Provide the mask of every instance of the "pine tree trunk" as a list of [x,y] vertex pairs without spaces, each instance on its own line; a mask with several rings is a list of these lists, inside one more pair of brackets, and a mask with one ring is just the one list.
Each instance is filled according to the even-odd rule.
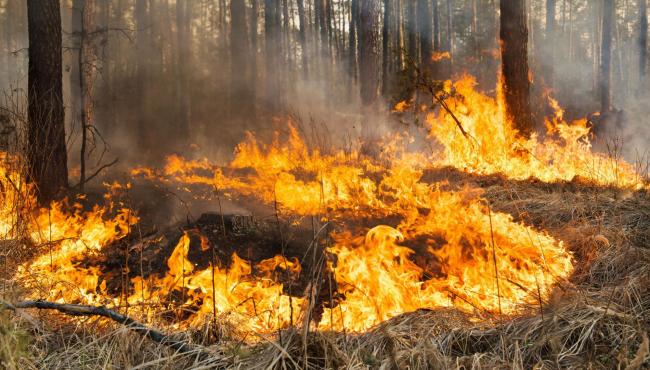
[[377,97],[378,77],[378,63],[376,51],[378,44],[378,34],[377,26],[379,7],[379,0],[360,0],[359,49],[360,83],[361,99],[364,106],[370,106],[375,102]]
[[439,52],[441,51],[441,35],[440,16],[438,0],[432,0],[432,8],[433,30],[433,37],[434,51]]
[[149,107],[148,100],[147,87],[150,68],[149,57],[150,57],[149,50],[150,41],[149,37],[149,23],[147,17],[147,0],[136,0],[135,5],[136,39],[136,92],[138,104],[138,108],[136,108],[138,145],[143,148],[149,148],[149,133],[147,132],[146,125],[148,118]]
[[277,74],[278,61],[277,58],[281,53],[279,34],[278,11],[279,0],[265,0],[265,43],[266,65],[266,96],[269,106],[269,110],[276,111],[279,107],[279,100],[280,95],[279,86],[279,78]]
[[546,46],[548,49],[549,55],[546,57],[550,59],[550,61],[546,63],[547,69],[547,75],[546,77],[548,85],[552,87],[554,84],[554,69],[555,55],[556,23],[555,18],[556,14],[555,9],[555,0],[546,0]]
[[418,62],[417,39],[417,28],[416,21],[417,23],[416,12],[416,0],[407,0],[406,19],[407,45],[407,50],[409,58],[414,62]]
[[60,6],[59,0],[27,0],[28,20],[29,55],[28,76],[28,115],[26,156],[29,178],[35,185],[39,202],[46,205],[57,196],[61,190],[68,186],[67,160],[62,83],[62,36]]
[[244,1],[231,1],[231,21],[230,44],[231,63],[230,80],[230,97],[231,113],[236,117],[243,117],[252,113],[253,108],[251,95],[249,91],[251,86],[252,81],[248,78],[249,74],[248,62],[250,59],[250,54],[248,51],[248,36],[246,18],[246,5]]
[[383,10],[382,41],[382,95],[387,96],[389,89],[389,63],[390,59],[389,56],[390,50],[389,48],[390,32],[389,32],[392,19],[391,5],[389,0],[383,0]]
[[604,0],[603,7],[603,18],[602,27],[601,50],[600,75],[599,81],[601,114],[605,115],[610,111],[611,105],[611,56],[612,52],[611,48],[612,40],[612,33],[614,10],[614,0]]
[[638,37],[639,59],[639,68],[640,82],[643,82],[645,80],[647,61],[648,25],[647,4],[647,0],[639,0],[639,32]]
[[93,84],[94,64],[95,64],[93,47],[90,39],[89,32],[92,28],[93,16],[93,0],[85,0],[81,12],[82,13],[79,39],[78,68],[80,72],[79,81],[81,116],[80,124],[81,128],[80,168],[79,190],[83,193],[86,180],[86,161],[88,137],[88,133],[92,125],[92,115],[93,111],[92,102]]
[[357,74],[357,47],[358,39],[357,41],[358,26],[357,21],[359,17],[359,0],[351,0],[351,14],[349,24],[349,47],[348,54],[349,52],[348,70],[352,83],[356,80]]
[[455,49],[454,24],[453,26],[453,13],[452,0],[447,0],[446,6],[447,14],[447,48],[449,52],[449,61],[448,59],[449,67],[449,77],[453,74],[454,67]]
[[430,72],[432,53],[432,23],[431,10],[429,6],[429,0],[418,0],[417,7],[418,20],[417,22],[419,39],[420,41],[420,64],[423,70]]
[[530,88],[527,45],[528,39],[528,34],[526,18],[526,8],[524,2],[520,0],[500,0],[500,7],[501,26],[500,31],[502,66],[502,73],[504,81],[504,91],[507,114],[512,122],[514,128],[518,130],[520,135],[527,137],[533,132],[533,126],[530,99]]
[[82,109],[80,83],[81,73],[78,61],[80,57],[81,47],[82,20],[84,4],[84,0],[73,0],[71,11],[71,32],[72,47],[70,50],[70,64],[69,81],[70,107],[72,124],[76,126],[80,122]]
[[299,36],[301,48],[301,53],[303,74],[305,78],[308,78],[309,72],[307,49],[306,34],[306,29],[307,23],[304,4],[304,0],[297,0],[298,11],[299,19]]
[[[250,30],[251,53],[250,54],[250,76],[253,81],[257,81],[258,75],[258,26],[259,8],[259,4],[258,0],[251,0]],[[250,92],[252,101],[254,102],[256,99],[256,93],[254,87]],[[255,105],[252,103],[254,110]]]

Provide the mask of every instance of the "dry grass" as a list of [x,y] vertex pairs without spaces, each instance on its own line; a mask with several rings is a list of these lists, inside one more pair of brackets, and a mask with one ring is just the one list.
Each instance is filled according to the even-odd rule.
[[42,317],[15,316],[6,312],[0,313],[0,360],[5,368],[99,369],[126,368],[230,368],[253,369],[406,368],[410,369],[575,368],[607,369],[611,368],[650,369],[648,334],[650,327],[650,197],[647,193],[598,188],[579,184],[544,184],[533,182],[512,182],[493,179],[481,184],[494,209],[511,214],[518,220],[544,230],[568,244],[576,256],[576,272],[572,279],[559,285],[551,300],[540,307],[532,307],[529,315],[513,318],[491,317],[480,323],[472,322],[469,316],[451,309],[423,310],[399,316],[362,335],[313,331],[304,336],[302,329],[288,330],[273,338],[268,338],[255,345],[247,345],[223,335],[218,344],[211,344],[215,335],[206,330],[182,333],[189,340],[204,344],[214,354],[207,357],[194,354],[180,355],[129,332],[125,328],[95,320],[68,322],[56,314],[31,313]]

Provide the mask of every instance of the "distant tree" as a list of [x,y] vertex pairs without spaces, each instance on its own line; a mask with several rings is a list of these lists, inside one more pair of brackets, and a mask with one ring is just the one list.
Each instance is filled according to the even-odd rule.
[[378,61],[377,54],[379,37],[378,32],[378,28],[379,0],[360,0],[359,51],[360,85],[362,102],[365,106],[369,106],[375,102],[377,97],[378,80]]
[[546,45],[550,54],[545,57],[548,58],[547,67],[547,82],[551,87],[553,84],[554,74],[555,46],[555,36],[556,22],[555,18],[556,14],[555,9],[555,0],[546,0]]
[[429,0],[419,0],[417,5],[418,19],[417,25],[420,44],[420,63],[423,69],[427,69],[431,66],[432,48],[432,22],[431,11],[429,3]]
[[249,61],[251,57],[248,46],[248,38],[246,18],[246,5],[244,1],[231,1],[231,21],[230,44],[231,62],[230,85],[230,96],[231,112],[237,116],[240,116],[252,114],[254,107],[251,94],[252,82],[249,77]]
[[638,37],[639,59],[639,69],[640,79],[642,82],[645,78],[647,64],[648,30],[647,0],[639,0],[639,26]]
[[383,0],[383,14],[382,37],[382,94],[385,95],[387,94],[389,85],[389,77],[390,49],[390,27],[392,19],[392,9],[390,0]]
[[352,81],[356,80],[357,64],[357,54],[358,32],[359,24],[358,26],[359,12],[359,0],[351,0],[350,7],[351,7],[350,12],[349,28],[348,32],[349,36],[348,57],[348,71]]
[[305,11],[304,0],[297,0],[298,13],[299,19],[299,37],[301,48],[301,54],[303,74],[306,78],[308,75],[308,71],[309,67],[308,62],[307,48],[306,35],[306,31],[307,23]]
[[607,114],[611,109],[611,72],[612,36],[613,20],[615,8],[614,6],[615,0],[604,0],[603,6],[603,10],[601,42],[601,54],[600,69],[599,84],[600,94],[601,114]]
[[26,155],[29,179],[35,184],[39,203],[45,204],[53,200],[62,189],[68,186],[67,160],[62,83],[62,35],[60,5],[58,0],[27,0],[29,49],[28,80],[28,115]]
[[191,112],[191,93],[189,84],[190,56],[191,50],[190,46],[191,42],[191,36],[190,27],[193,5],[193,0],[176,1],[176,32],[177,44],[176,89],[178,108],[178,116],[177,131],[183,142],[188,139],[190,130]]
[[417,38],[417,27],[416,4],[416,0],[408,0],[406,7],[406,22],[405,26],[407,35],[407,51],[410,58],[414,61],[418,61]]
[[505,100],[507,113],[520,135],[527,137],[533,132],[533,126],[530,99],[530,87],[527,44],[528,34],[525,2],[520,0],[500,0],[500,20],[501,24],[500,31],[502,66],[502,72],[504,83]]
[[268,102],[270,110],[275,110],[279,108],[280,97],[278,69],[279,63],[277,58],[281,53],[280,33],[279,32],[280,23],[278,22],[279,10],[279,0],[265,0],[264,19],[265,38],[266,90],[266,98]]

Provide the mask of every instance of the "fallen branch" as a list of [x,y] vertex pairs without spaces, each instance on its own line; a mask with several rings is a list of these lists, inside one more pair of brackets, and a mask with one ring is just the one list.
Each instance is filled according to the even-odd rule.
[[150,328],[127,316],[118,313],[103,306],[95,306],[71,304],[63,304],[39,300],[34,301],[24,301],[12,304],[0,300],[0,304],[13,311],[30,308],[57,310],[62,313],[73,316],[99,316],[107,318],[124,325],[129,329],[152,340],[157,343],[164,345],[173,349],[180,353],[192,353],[208,355],[207,351],[202,348],[183,341],[172,339],[169,335]]

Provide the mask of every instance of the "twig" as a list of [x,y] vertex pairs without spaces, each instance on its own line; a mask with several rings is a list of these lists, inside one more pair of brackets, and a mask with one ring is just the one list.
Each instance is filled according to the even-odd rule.
[[118,313],[103,306],[95,306],[71,304],[63,304],[40,300],[34,301],[23,301],[12,304],[0,300],[0,304],[13,311],[30,308],[56,310],[62,313],[73,316],[99,316],[107,318],[124,325],[129,329],[156,342],[171,348],[181,353],[194,353],[208,355],[209,353],[204,349],[200,347],[186,342],[173,339],[167,334],[150,328],[139,322],[127,316]]
[[[84,183],[88,183],[89,182],[97,176],[103,170],[116,164],[119,160],[119,158],[116,158],[115,160],[102,166],[98,169],[91,175],[86,178],[84,182]],[[72,188],[78,188],[78,187],[83,184],[80,181],[79,183],[73,186]]]

